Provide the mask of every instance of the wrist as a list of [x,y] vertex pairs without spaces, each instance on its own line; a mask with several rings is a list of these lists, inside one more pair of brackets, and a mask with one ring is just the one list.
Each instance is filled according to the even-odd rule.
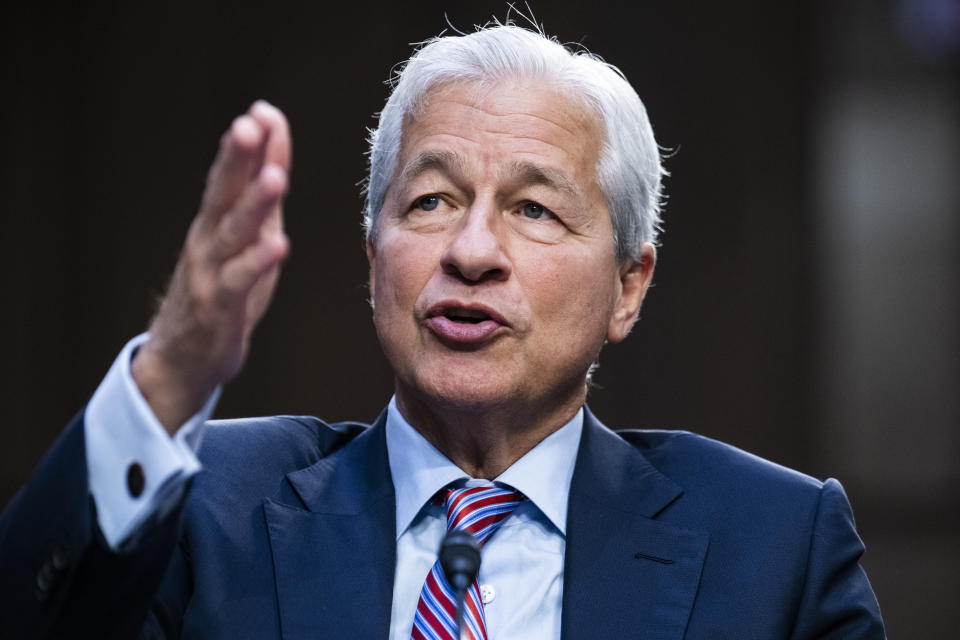
[[189,371],[172,363],[156,351],[149,341],[137,350],[130,365],[130,372],[134,382],[157,419],[172,438],[179,429],[192,415],[201,410],[204,404],[216,387],[216,384],[207,384]]

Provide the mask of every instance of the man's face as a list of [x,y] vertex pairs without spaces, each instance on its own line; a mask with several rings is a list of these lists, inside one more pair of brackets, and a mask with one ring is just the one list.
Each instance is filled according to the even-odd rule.
[[619,341],[628,333],[652,273],[654,254],[650,246],[642,262],[617,265],[610,217],[595,175],[604,131],[591,113],[546,84],[509,82],[482,89],[475,84],[456,83],[431,91],[424,111],[405,122],[397,169],[378,222],[376,240],[368,244],[371,291],[376,329],[395,376],[401,407],[419,402],[428,407],[479,410],[489,407],[579,405],[585,396],[585,374],[606,340]]

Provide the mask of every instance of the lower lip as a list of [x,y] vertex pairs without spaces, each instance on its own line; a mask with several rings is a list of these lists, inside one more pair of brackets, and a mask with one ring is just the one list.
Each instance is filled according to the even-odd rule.
[[476,323],[465,323],[455,322],[444,316],[435,316],[427,319],[427,325],[438,337],[447,342],[464,345],[477,345],[489,339],[503,325],[493,320],[486,320]]

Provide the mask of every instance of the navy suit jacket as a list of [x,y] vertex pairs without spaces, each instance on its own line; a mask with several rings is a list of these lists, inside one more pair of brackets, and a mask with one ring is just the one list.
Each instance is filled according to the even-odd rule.
[[[395,499],[385,446],[385,413],[371,427],[356,423],[326,424],[314,418],[280,417],[218,422],[209,425],[200,454],[203,464],[182,506],[149,526],[128,552],[114,553],[105,548],[87,492],[81,416],[74,420],[0,519],[1,631],[19,637],[62,637],[317,638],[387,638],[395,567]],[[863,550],[844,491],[834,479],[824,483],[687,431],[609,431],[588,410],[570,490],[562,608],[562,639],[627,638],[693,640],[805,638],[876,639],[884,637],[877,601],[858,562]]]

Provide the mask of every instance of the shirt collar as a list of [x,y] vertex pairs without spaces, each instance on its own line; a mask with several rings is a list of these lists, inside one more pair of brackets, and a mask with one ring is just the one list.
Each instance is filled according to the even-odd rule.
[[[389,464],[396,495],[396,534],[398,539],[411,524],[424,505],[444,486],[461,479],[470,480],[469,476],[441,453],[407,422],[398,409],[394,396],[387,407],[386,440]],[[521,492],[565,535],[569,489],[583,426],[583,408],[569,422],[543,440],[499,476],[495,481],[506,483]]]

